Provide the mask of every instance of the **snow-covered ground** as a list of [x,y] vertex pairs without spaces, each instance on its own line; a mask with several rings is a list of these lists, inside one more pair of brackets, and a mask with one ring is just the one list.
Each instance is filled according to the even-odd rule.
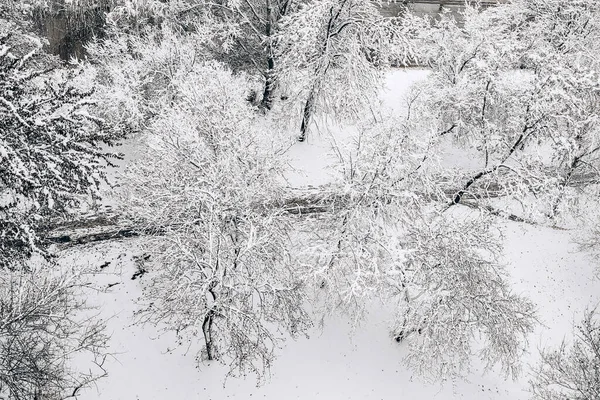
[[[80,400],[144,400],[197,399],[210,400],[233,399],[307,400],[366,399],[409,399],[414,400],[437,399],[528,399],[526,367],[523,376],[517,381],[507,381],[496,371],[484,372],[475,365],[467,381],[447,382],[443,384],[427,384],[407,370],[402,363],[406,344],[397,344],[389,335],[388,320],[393,315],[390,310],[378,303],[373,303],[366,320],[352,333],[350,321],[342,317],[330,318],[323,330],[314,329],[310,338],[287,342],[273,366],[270,379],[259,388],[251,375],[248,379],[230,378],[224,383],[226,368],[219,365],[197,364],[194,349],[174,348],[175,342],[169,334],[161,338],[155,328],[133,325],[133,316],[145,277],[134,280],[130,279],[136,270],[134,256],[139,255],[135,239],[88,248],[87,257],[91,266],[100,270],[100,266],[109,260],[111,264],[103,268],[98,282],[105,287],[114,283],[119,283],[89,299],[99,305],[112,333],[111,344],[116,357],[107,362],[108,377],[99,381],[97,386],[81,393]],[[600,302],[600,281],[593,279],[595,266],[571,241],[570,231],[512,223],[504,223],[506,262],[516,291],[527,295],[538,305],[541,324],[531,337],[529,351],[524,363],[535,362],[538,348],[549,344],[558,344],[564,336],[570,334],[573,320],[578,319],[585,308]],[[307,142],[296,144],[290,151],[290,162],[296,171],[287,178],[292,186],[320,185],[331,181],[327,170],[330,139],[342,140],[349,131],[339,130],[331,136],[327,133],[311,136]],[[390,77],[384,99],[391,108],[401,107],[400,98],[410,84],[426,75],[424,70],[395,71]],[[78,255],[66,254],[67,259]]]

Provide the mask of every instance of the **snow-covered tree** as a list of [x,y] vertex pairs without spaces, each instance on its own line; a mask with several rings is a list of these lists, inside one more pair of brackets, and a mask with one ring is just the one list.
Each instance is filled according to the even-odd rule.
[[527,298],[512,291],[503,266],[500,261],[502,254],[498,233],[494,234],[492,220],[481,216],[467,216],[466,220],[449,213],[419,221],[408,229],[405,246],[407,263],[398,270],[396,286],[398,291],[399,310],[394,337],[401,342],[412,332],[407,363],[422,375],[433,379],[460,376],[469,370],[475,348],[488,369],[498,364],[506,377],[517,378],[521,370],[521,359],[527,347],[527,339],[535,324],[535,307]]
[[172,83],[176,71],[187,71],[194,67],[195,63],[203,61],[207,58],[203,52],[200,43],[204,41],[204,35],[179,35],[167,26],[157,31],[149,28],[143,35],[134,35],[121,32],[121,28],[110,22],[108,39],[92,42],[87,47],[90,62],[93,66],[93,77],[97,96],[103,99],[102,114],[115,125],[126,127],[135,134],[139,134],[159,116],[177,94]]
[[[81,72],[77,69],[61,70],[55,60],[43,55],[39,40],[21,33],[16,26],[0,19],[0,393],[9,399],[60,398],[76,395],[78,391],[104,373],[101,367],[106,339],[102,324],[86,312],[81,290],[85,285],[80,274],[51,261],[51,256],[40,232],[51,219],[70,218],[86,201],[98,199],[98,187],[105,178],[104,169],[114,155],[104,148],[116,142],[122,133],[95,115],[91,90],[74,86]],[[86,357],[86,361],[95,362],[99,369],[82,373],[72,366],[75,357]]]
[[[599,43],[590,38],[597,37],[600,28],[598,2],[584,1],[537,0],[533,1],[516,1],[483,10],[468,7],[460,24],[447,14],[421,33],[420,58],[428,62],[432,69],[431,75],[420,87],[413,114],[416,119],[435,119],[440,136],[451,137],[455,145],[469,149],[471,156],[480,165],[462,169],[460,181],[456,182],[456,190],[449,202],[455,204],[479,197],[487,198],[500,196],[513,199],[524,215],[534,217],[553,217],[573,196],[569,186],[588,182],[596,175],[599,132],[597,105],[600,93],[598,83],[599,66],[596,51]],[[455,160],[455,166],[461,166],[460,160]],[[482,199],[487,208],[491,202]],[[439,141],[444,147],[450,142]]]
[[104,169],[116,155],[106,150],[105,146],[111,146],[122,136],[121,132],[94,115],[94,102],[89,89],[79,89],[70,83],[80,72],[76,69],[58,69],[56,64],[41,54],[39,44],[24,35],[11,31],[14,27],[6,21],[0,21],[0,224],[0,267],[5,268],[19,264],[19,260],[43,249],[37,232],[49,218],[65,218],[87,200],[97,198],[99,185],[105,178]]
[[331,189],[332,211],[321,215],[311,228],[315,235],[303,239],[304,251],[300,259],[306,260],[308,282],[320,287],[327,306],[359,313],[368,300],[379,299],[396,306],[396,317],[391,328],[396,341],[406,343],[410,347],[406,362],[422,375],[435,380],[464,376],[475,356],[490,367],[499,364],[507,375],[515,377],[520,369],[520,359],[535,322],[535,311],[532,302],[511,290],[500,258],[502,254],[501,233],[493,230],[493,219],[478,211],[462,212],[446,208],[444,187],[439,182],[438,156],[432,151],[438,140],[436,133],[415,135],[405,117],[392,116],[366,126],[347,146],[338,148],[341,181]]
[[[94,310],[90,310],[85,303],[87,284],[82,273],[75,273],[67,268],[58,272],[55,265],[50,268],[43,260],[37,259],[25,269],[10,271],[3,270],[0,274],[0,395],[9,400],[48,399],[75,397],[81,389],[88,386],[107,373],[102,366],[108,354],[106,350],[107,338],[104,323],[96,318]],[[84,362],[87,366],[81,369],[74,367]]]
[[256,95],[262,107],[270,109],[272,105],[275,90],[277,85],[276,81],[275,68],[278,63],[276,48],[277,44],[277,36],[280,30],[280,21],[286,16],[296,11],[302,0],[225,0],[207,4],[213,22],[217,23],[216,28],[221,31],[216,35],[222,39],[214,41],[210,47],[214,55],[220,60],[227,63],[235,70],[242,70],[256,73],[264,79],[264,84],[261,96]]
[[273,352],[285,333],[294,337],[304,331],[310,324],[305,311],[303,289],[286,242],[292,225],[276,205],[281,195],[282,141],[274,140],[277,132],[255,125],[255,114],[243,95],[249,82],[242,76],[235,76],[219,63],[195,63],[191,69],[179,69],[171,81],[177,95],[170,107],[166,108],[145,133],[145,154],[129,168],[126,177],[124,205],[131,216],[157,232],[147,244],[155,262],[148,276],[151,280],[145,291],[147,306],[140,312],[140,319],[176,332],[182,342],[200,336],[204,344],[202,358],[228,363],[233,374],[243,374],[251,370],[261,378],[273,359]]
[[570,345],[564,340],[557,349],[542,349],[541,354],[541,360],[534,370],[530,381],[533,398],[537,400],[560,400],[564,399],[583,400],[600,398],[600,323],[596,310],[592,309],[585,312],[583,319],[576,327],[575,337]]
[[299,139],[303,141],[316,109],[350,121],[357,119],[357,114],[374,104],[382,85],[385,67],[405,62],[412,53],[410,39],[416,27],[411,17],[403,18],[383,17],[380,10],[383,1],[331,0],[315,0],[303,4],[298,11],[282,18],[280,31],[276,38],[276,51],[278,62],[276,69],[278,80],[284,83],[287,94],[294,107],[300,101],[302,110],[302,120]]
[[123,0],[110,1],[110,9],[107,16],[108,46],[112,40],[127,41],[129,46],[128,50],[133,50],[134,42],[148,35],[154,35],[165,28],[178,34],[179,39],[186,37],[197,38],[197,48],[211,58],[226,64],[235,72],[242,71],[253,75],[262,80],[262,88],[253,94],[253,101],[257,101],[262,107],[270,110],[276,86],[274,70],[276,62],[275,37],[279,29],[279,21],[286,15],[295,11],[301,1],[295,0],[222,0],[211,2],[196,0],[179,0],[166,3],[156,0],[135,1]]

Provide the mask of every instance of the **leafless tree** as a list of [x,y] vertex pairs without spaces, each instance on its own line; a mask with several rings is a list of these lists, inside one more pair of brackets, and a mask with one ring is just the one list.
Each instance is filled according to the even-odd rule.
[[582,320],[576,327],[575,335],[570,345],[564,340],[557,349],[541,349],[541,361],[533,371],[530,383],[533,398],[539,400],[557,400],[562,399],[585,400],[600,398],[600,322],[595,308],[586,311]]
[[[66,270],[62,272],[43,264],[39,259],[35,266],[15,271],[3,271],[0,275],[0,392],[15,400],[36,399],[61,399],[76,396],[78,392],[106,374],[103,364],[108,354],[106,350],[107,340],[104,323],[95,317],[95,312],[87,307],[85,301],[87,285],[81,274]],[[81,371],[76,368],[75,364],[84,362],[90,366]]]

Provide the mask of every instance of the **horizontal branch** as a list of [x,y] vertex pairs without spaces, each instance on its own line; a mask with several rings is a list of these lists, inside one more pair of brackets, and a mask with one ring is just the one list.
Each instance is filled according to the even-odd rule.
[[487,212],[492,215],[507,219],[511,221],[524,223],[532,225],[538,225],[538,222],[508,212],[503,210],[497,209],[489,205],[484,205],[472,202],[464,201],[460,204],[471,208],[483,210]]
[[[159,235],[166,231],[168,227],[164,226],[149,227],[142,223],[134,221],[114,211],[87,215],[73,221],[61,221],[50,223],[45,226],[41,235],[42,239],[48,243],[70,246],[110,240],[114,240],[145,235]],[[283,200],[257,204],[254,210],[267,212],[275,210],[292,215],[305,216],[329,212],[346,207],[349,200],[347,195],[337,195],[325,192],[310,191],[303,193],[298,193],[294,196]]]
[[[143,223],[134,221],[114,211],[110,211],[84,216],[74,221],[50,223],[45,226],[41,235],[46,242],[69,246],[148,235],[159,235],[168,230],[169,226],[160,226],[150,227]],[[328,187],[318,187],[310,190],[295,190],[286,198],[280,200],[256,204],[254,211],[268,213],[274,211],[301,217],[325,213],[331,213],[351,207],[354,203],[349,194],[332,192]],[[477,186],[473,183],[467,189],[445,188],[440,195],[435,198],[428,196],[431,201],[438,201],[445,202],[455,198],[458,192],[462,198],[467,192],[470,198],[476,201],[467,201],[463,198],[460,204],[472,208],[482,209],[493,215],[513,221],[534,225],[539,224],[534,221],[485,204],[478,203],[477,200],[500,197],[507,192],[501,182],[489,182],[481,187]],[[569,182],[572,186],[577,186],[597,183],[597,176],[581,174]]]

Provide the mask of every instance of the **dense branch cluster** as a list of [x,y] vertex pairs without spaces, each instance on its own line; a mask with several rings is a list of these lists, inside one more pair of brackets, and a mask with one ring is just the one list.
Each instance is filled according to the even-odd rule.
[[[82,299],[84,295],[81,277],[66,271],[60,272],[54,271],[51,276],[45,268],[34,267],[34,270],[4,272],[0,278],[0,393],[16,400],[38,398],[63,398],[68,394],[74,394],[107,373],[102,367],[107,355],[105,350],[108,337],[104,333],[104,323],[84,314],[87,307]],[[86,372],[73,370],[72,364],[74,359],[89,359],[90,365]]]
[[0,235],[3,239],[0,245],[0,268],[6,268],[22,256],[29,256],[40,248],[36,232],[48,217],[64,216],[81,205],[86,198],[96,199],[100,183],[105,179],[104,169],[116,155],[104,150],[103,146],[115,144],[120,132],[110,128],[103,120],[93,115],[91,110],[95,104],[90,97],[91,92],[76,88],[68,82],[76,78],[77,71],[58,70],[54,62],[45,60],[40,48],[23,36],[9,31],[11,25],[3,25],[0,34],[0,147]]
[[[52,261],[51,254],[39,237],[39,230],[51,218],[66,218],[88,201],[96,201],[100,183],[105,180],[104,168],[115,155],[106,151],[103,146],[114,144],[121,131],[110,127],[93,114],[94,105],[90,90],[78,89],[70,83],[77,77],[77,70],[63,70],[56,61],[42,53],[39,43],[22,34],[15,25],[0,19],[0,393],[10,399],[61,398],[69,394],[76,395],[79,390],[106,373],[102,368],[107,338],[104,332],[104,324],[95,318],[83,300],[86,283],[80,266],[72,268],[58,265]],[[79,357],[89,358],[96,365],[83,372],[71,369],[74,359]]]
[[582,320],[576,326],[576,331],[572,344],[563,341],[557,349],[544,349],[541,355],[541,363],[534,371],[533,378],[531,382],[532,390],[535,399],[546,400],[556,400],[568,398],[575,400],[593,399],[600,397],[600,326],[596,309],[586,311]]
[[[591,55],[599,45],[591,39],[600,33],[598,18],[600,11],[594,2],[541,1],[517,1],[480,13],[474,9],[467,9],[464,22],[460,25],[450,17],[443,17],[429,29],[422,30],[421,40],[425,50],[421,56],[432,68],[431,76],[415,89],[414,116],[421,120],[435,116],[439,131],[461,146],[469,146],[471,156],[479,161],[452,200],[455,204],[467,199],[474,184],[492,184],[503,188],[503,194],[518,203],[522,214],[531,218],[556,218],[562,209],[572,209],[575,192],[568,188],[576,176],[597,177],[600,124],[596,115],[600,92],[598,84],[599,66],[597,58]],[[586,187],[588,191],[597,187],[593,184]]]

